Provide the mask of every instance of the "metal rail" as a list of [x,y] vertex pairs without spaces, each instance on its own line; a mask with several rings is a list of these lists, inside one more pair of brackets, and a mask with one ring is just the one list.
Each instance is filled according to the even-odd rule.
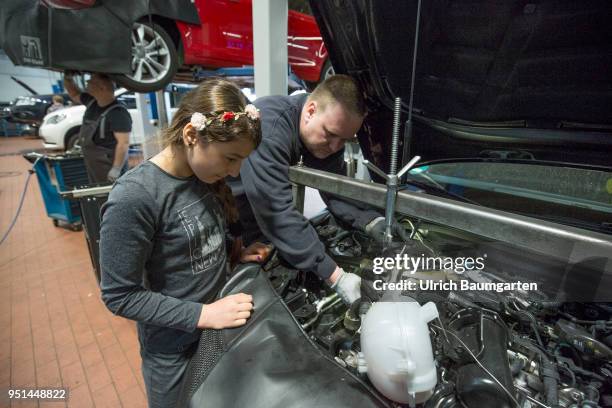
[[76,189],[69,191],[65,191],[59,193],[64,198],[72,199],[76,199],[88,196],[107,195],[111,190],[113,185],[105,185],[107,186],[92,187],[88,188]]
[[[612,236],[502,211],[415,192],[402,191],[397,194],[396,212],[408,216],[472,233],[482,237],[510,244],[514,246],[574,263],[593,258],[604,259],[606,274],[612,269]],[[387,188],[383,184],[365,182],[335,174],[303,167],[293,167],[289,168],[289,180],[302,188],[307,186],[342,197],[366,203],[381,209],[385,208]]]

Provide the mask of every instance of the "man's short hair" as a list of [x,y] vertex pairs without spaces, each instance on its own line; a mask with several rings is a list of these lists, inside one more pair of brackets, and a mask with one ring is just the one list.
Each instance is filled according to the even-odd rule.
[[310,95],[308,100],[313,100],[317,102],[320,108],[325,109],[329,103],[339,103],[348,111],[363,117],[366,113],[366,107],[364,99],[359,86],[353,78],[347,75],[338,74],[329,77],[318,85]]

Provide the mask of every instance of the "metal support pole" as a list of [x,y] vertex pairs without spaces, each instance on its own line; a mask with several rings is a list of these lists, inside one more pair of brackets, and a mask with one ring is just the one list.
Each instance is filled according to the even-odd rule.
[[163,89],[155,92],[156,101],[158,113],[158,129],[162,130],[168,127],[168,113]]
[[[296,208],[300,213],[304,214],[305,200],[305,185],[301,184],[291,183],[292,187],[292,192],[294,204]],[[299,161],[296,167],[303,167],[303,157],[301,156]]]
[[136,93],[136,104],[139,115],[139,120],[133,124],[132,132],[137,134],[141,132],[145,140],[139,141],[142,145],[143,151],[143,158],[146,160],[158,153],[160,149],[157,143],[157,129],[151,122],[152,117],[151,104],[148,94]]
[[288,82],[288,65],[287,36],[288,14],[288,4],[286,0],[258,0],[252,2],[253,35],[255,77],[255,92],[258,97],[272,95],[286,95]]
[[386,180],[386,185],[385,216],[385,236],[383,242],[383,247],[386,248],[391,243],[393,238],[392,233],[392,223],[395,212],[396,202],[396,198],[398,190],[399,178],[409,170],[420,160],[420,156],[416,156],[396,174],[391,174],[387,175],[381,170],[373,164],[366,160],[363,163],[372,171],[376,173]]
[[[387,176],[384,172],[368,161],[364,161],[364,164],[371,170],[382,176],[386,181],[387,189],[386,195],[385,214],[385,233],[383,241],[383,247],[386,248],[390,245],[393,239],[392,228],[395,210],[396,195],[398,190],[399,178],[397,174],[397,162],[399,150],[399,136],[401,120],[401,98],[397,97],[394,103],[394,110],[393,123],[391,156],[390,171]],[[417,156],[399,172],[403,174],[421,158]]]

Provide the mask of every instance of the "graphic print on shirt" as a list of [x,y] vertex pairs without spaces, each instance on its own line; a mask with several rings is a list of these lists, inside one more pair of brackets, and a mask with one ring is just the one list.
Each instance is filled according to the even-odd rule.
[[225,252],[224,231],[222,220],[223,216],[212,194],[207,194],[195,202],[177,211],[188,238],[192,270],[194,275],[200,274],[211,268],[216,267],[218,263],[223,261]]

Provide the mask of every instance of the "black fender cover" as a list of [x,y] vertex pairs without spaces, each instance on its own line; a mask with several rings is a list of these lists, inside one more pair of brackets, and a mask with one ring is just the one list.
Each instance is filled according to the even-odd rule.
[[147,21],[147,16],[159,16],[191,24],[201,24],[195,5],[189,0],[98,0],[94,6],[77,10],[48,7],[35,0],[2,0],[0,11],[0,45],[14,64],[61,70],[65,69],[116,74],[129,74],[131,70],[131,58],[132,50],[130,37],[133,23],[139,20]]
[[259,265],[246,265],[226,284],[219,297],[241,292],[253,295],[255,311],[245,326],[235,329],[213,330],[203,330],[199,345],[185,374],[179,407],[248,407],[252,408],[295,407],[384,407],[389,405],[374,393],[368,385],[342,367],[312,343],[273,288]]

